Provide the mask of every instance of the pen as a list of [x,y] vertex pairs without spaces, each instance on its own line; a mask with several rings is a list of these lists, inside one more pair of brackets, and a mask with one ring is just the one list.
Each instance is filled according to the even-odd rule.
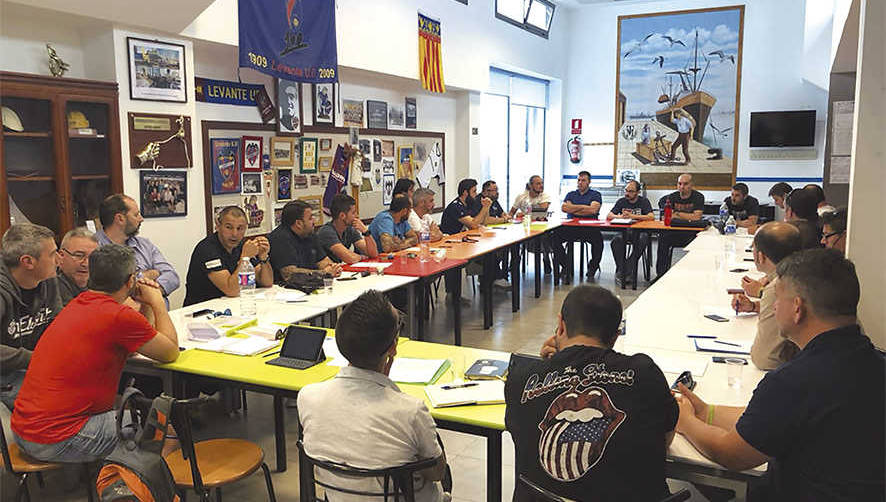
[[280,353],[279,349],[278,351],[275,351],[268,354],[263,355],[262,357],[265,358],[275,355]]
[[298,300],[287,300],[286,303],[306,303],[307,301],[308,300],[300,299]]
[[469,383],[459,384],[455,384],[443,385],[441,388],[444,390],[450,390],[454,389],[470,387],[479,385],[475,382],[471,382]]
[[737,347],[741,347],[741,345],[739,344],[721,341],[719,340],[712,340],[716,343],[722,344],[725,345],[733,346]]
[[713,339],[717,337],[714,335],[710,335],[692,334],[688,334],[687,336],[688,338],[709,339]]

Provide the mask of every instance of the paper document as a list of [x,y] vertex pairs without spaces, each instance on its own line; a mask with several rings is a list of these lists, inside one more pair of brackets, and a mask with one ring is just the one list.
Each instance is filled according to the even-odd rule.
[[393,363],[388,377],[393,381],[399,383],[409,383],[426,384],[431,383],[437,379],[449,366],[450,362],[446,359],[421,359],[397,357]]
[[752,343],[750,342],[722,339],[693,339],[697,351],[708,352],[715,352],[739,354],[749,355]]
[[282,328],[277,325],[260,324],[258,325],[247,327],[239,330],[239,333],[250,336],[257,336],[269,340],[275,340],[277,332]]
[[487,381],[476,381],[458,384],[454,383],[438,385],[430,385],[425,387],[425,392],[433,407],[435,408],[453,406],[489,404],[504,404],[504,381],[498,380],[489,380]]
[[195,347],[196,348],[202,350],[245,356],[251,356],[268,350],[276,346],[280,343],[275,340],[267,340],[261,337],[251,336],[242,337],[238,336],[228,336],[219,338]]
[[582,225],[594,225],[601,224],[604,222],[600,220],[579,220],[578,223]]
[[350,265],[350,267],[355,268],[374,268],[372,269],[380,268],[384,269],[392,265],[392,262],[358,262]]
[[629,225],[633,223],[633,220],[629,218],[613,218],[613,219],[609,221],[613,224],[625,225]]

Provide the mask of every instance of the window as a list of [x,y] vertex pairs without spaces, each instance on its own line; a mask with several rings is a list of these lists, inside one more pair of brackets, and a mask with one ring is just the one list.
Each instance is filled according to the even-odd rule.
[[496,17],[509,23],[522,28],[537,35],[547,38],[554,13],[555,5],[549,0],[496,0]]

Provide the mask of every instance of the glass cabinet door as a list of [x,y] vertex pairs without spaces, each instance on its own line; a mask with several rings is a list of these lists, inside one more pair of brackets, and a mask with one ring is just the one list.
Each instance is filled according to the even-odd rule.
[[110,107],[107,103],[69,100],[66,103],[68,170],[71,181],[71,207],[74,227],[84,226],[88,220],[97,221],[99,204],[111,191],[110,147],[108,133]]
[[10,223],[31,223],[43,225],[58,233],[62,228],[59,218],[58,193],[59,189],[56,177],[55,146],[52,130],[52,101],[45,99],[35,99],[4,95],[1,100],[3,108],[3,166],[6,175],[10,212]]

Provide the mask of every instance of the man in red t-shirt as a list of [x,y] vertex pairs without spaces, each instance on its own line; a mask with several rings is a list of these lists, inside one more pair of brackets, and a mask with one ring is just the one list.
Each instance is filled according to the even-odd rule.
[[[39,460],[62,462],[90,462],[109,455],[117,442],[114,402],[122,370],[128,356],[134,351],[161,362],[175,361],[179,352],[176,331],[167,311],[161,289],[152,281],[137,279],[134,251],[126,246],[109,244],[93,252],[89,259],[90,276],[87,290],[67,304],[44,333],[34,350],[29,368],[17,398],[11,424],[17,442],[26,453]],[[123,304],[130,297],[143,305],[139,312]]]

